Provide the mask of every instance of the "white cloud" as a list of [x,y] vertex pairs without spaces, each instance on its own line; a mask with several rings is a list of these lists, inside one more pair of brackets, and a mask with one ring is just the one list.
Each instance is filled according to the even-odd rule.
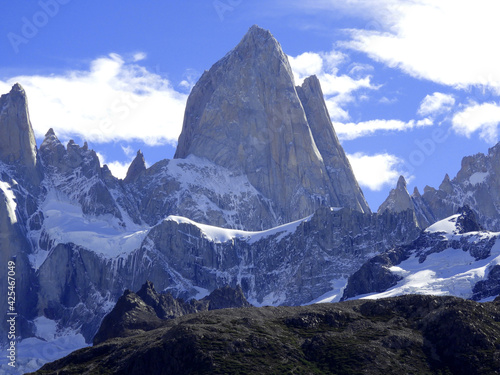
[[[168,81],[133,62],[126,62],[120,55],[111,54],[94,60],[87,71],[71,71],[61,75],[39,76],[22,76],[14,77],[5,82],[0,82],[0,88],[10,86],[6,93],[15,82],[19,82],[25,89],[28,97],[31,120],[36,136],[41,137],[52,127],[60,139],[78,137],[96,143],[137,140],[150,145],[175,144],[180,133],[187,96],[174,90]],[[136,53],[134,60],[145,58],[144,54]]]
[[293,6],[301,12],[323,14],[329,11],[339,18],[339,14],[351,16],[366,21],[360,28],[348,30],[351,39],[339,45],[367,53],[372,58],[393,67],[398,67],[410,75],[454,87],[482,86],[493,90],[500,94],[500,51],[497,47],[500,43],[500,23],[498,19],[500,4],[497,0],[480,0],[476,1],[464,0],[347,0],[319,0],[308,2],[296,0],[288,0],[288,7]]
[[[379,87],[372,85],[370,76],[359,74],[366,71],[366,66],[360,66],[356,69],[351,69],[351,75],[339,74],[339,65],[343,63],[348,57],[344,54],[336,50],[326,53],[306,52],[296,57],[288,56],[296,84],[301,85],[304,79],[312,75],[316,75],[320,81],[326,104],[328,110],[331,118],[335,121],[345,121],[349,119],[349,115],[347,111],[344,107],[348,103],[355,101],[355,92],[363,88],[373,90]],[[356,78],[352,76],[361,76]]]
[[[368,155],[360,152],[347,155],[359,184],[373,191],[378,191],[387,186],[395,186],[400,175],[404,175],[404,172],[398,168],[403,166],[403,161],[394,155],[384,153],[372,155]],[[412,176],[404,176],[408,181],[412,179]]]
[[461,111],[455,114],[452,120],[452,127],[457,133],[469,137],[474,133],[478,131],[481,138],[492,144],[498,142],[498,138],[499,134],[498,127],[500,123],[500,105],[493,103],[484,103],[482,104],[473,104]]
[[347,2],[331,1],[322,2],[324,7],[338,8],[342,2],[342,9],[349,8],[358,15],[365,13],[374,15],[378,27],[368,27],[351,31],[352,40],[344,45],[365,52],[375,60],[383,62],[392,67],[398,67],[413,76],[430,80],[439,83],[460,88],[476,85],[486,86],[500,93],[500,51],[497,47],[500,43],[500,24],[498,20],[500,5],[497,0],[480,0],[476,1],[462,0],[405,0],[401,1],[385,0],[375,2],[355,0]]
[[426,118],[418,121],[412,120],[407,122],[396,120],[383,120],[379,119],[356,123],[346,123],[334,122],[333,124],[338,136],[340,140],[352,140],[361,137],[371,135],[376,132],[383,131],[405,131],[417,127],[421,127],[433,125],[433,123],[430,119]]
[[434,114],[437,114],[449,111],[453,107],[455,103],[455,98],[451,95],[436,92],[431,95],[426,95],[421,104],[418,110],[418,114],[422,116],[426,116]]
[[134,156],[134,149],[130,146],[125,146],[121,145],[121,147],[125,155],[129,158]]
[[322,72],[323,68],[323,60],[321,56],[316,53],[306,52],[296,57],[288,56],[289,60],[291,66],[293,71],[296,84],[300,84],[303,79],[309,76],[314,75],[318,75]]
[[135,53],[133,57],[133,61],[136,62],[141,61],[147,58],[147,54],[143,52],[137,52],[139,53]]
[[126,176],[129,167],[132,161],[128,162],[122,162],[118,161],[108,162],[107,163],[105,155],[101,154],[100,152],[96,152],[97,155],[102,166],[103,165],[107,165],[113,175],[114,176],[120,179],[124,179]]

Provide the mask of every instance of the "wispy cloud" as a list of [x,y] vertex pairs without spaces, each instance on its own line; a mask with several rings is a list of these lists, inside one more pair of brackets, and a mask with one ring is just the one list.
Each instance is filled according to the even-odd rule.
[[453,95],[445,94],[437,92],[426,96],[423,100],[418,110],[418,114],[422,116],[436,115],[441,113],[446,112],[451,110],[455,103],[455,99]]
[[406,131],[418,127],[430,126],[434,124],[428,117],[419,121],[411,120],[407,122],[396,120],[385,120],[379,119],[356,123],[346,123],[334,122],[333,124],[340,140],[352,140],[361,137],[372,135],[377,132],[386,131]]
[[339,74],[339,66],[347,60],[347,56],[341,52],[333,50],[333,51],[320,53],[310,52],[306,52],[295,57],[289,56],[290,65],[293,71],[296,84],[300,85],[306,77],[313,75],[317,76],[321,84],[327,107],[330,115],[333,120],[349,120],[349,115],[345,107],[346,104],[356,100],[355,98],[356,92],[362,89],[375,90],[379,87],[371,83],[371,76],[366,74],[367,68],[359,66],[359,69],[351,69],[350,74]]
[[121,55],[113,54],[95,59],[90,65],[88,70],[69,71],[62,75],[39,76],[16,76],[5,82],[0,82],[1,92],[8,92],[13,83],[18,82],[24,87],[28,95],[30,114],[35,134],[41,138],[51,126],[62,139],[78,136],[85,140],[97,143],[104,143],[114,141],[141,141],[149,145],[175,144],[181,131],[184,111],[187,95],[176,91],[169,81],[137,64],[147,56],[139,52],[134,54],[130,61],[126,61]]
[[347,155],[352,166],[355,175],[360,185],[374,191],[379,191],[388,186],[395,186],[400,175],[404,175],[409,182],[413,177],[404,173],[403,170],[403,161],[394,155],[383,153],[372,155],[368,155],[360,152]]

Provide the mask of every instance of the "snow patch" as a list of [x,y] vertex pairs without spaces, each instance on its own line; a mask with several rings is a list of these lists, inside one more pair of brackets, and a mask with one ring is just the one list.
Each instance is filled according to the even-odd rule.
[[222,228],[205,224],[201,224],[184,217],[171,215],[164,220],[167,221],[172,221],[181,224],[189,224],[195,226],[200,229],[206,239],[215,243],[223,243],[236,240],[235,239],[246,241],[250,244],[257,242],[267,237],[279,234],[274,241],[279,242],[287,236],[295,232],[299,225],[310,220],[313,215],[307,217],[293,222],[262,231],[247,231],[232,229]]
[[15,200],[15,196],[12,190],[11,185],[6,182],[2,181],[0,181],[0,188],[3,192],[6,198],[7,210],[9,218],[11,222],[11,224],[13,224],[17,223],[17,219],[16,212],[17,204]]
[[43,339],[31,337],[18,342],[16,347],[17,351],[16,362],[17,367],[13,368],[9,366],[7,356],[0,356],[0,374],[6,374],[19,375],[36,371],[45,364],[56,360],[66,356],[76,350],[89,346],[82,335],[73,332],[64,336],[58,337],[49,341]]
[[476,172],[469,177],[469,181],[471,185],[475,186],[475,185],[483,183],[489,175],[489,172]]
[[36,337],[44,340],[49,341],[54,339],[57,333],[57,322],[53,320],[47,318],[42,315],[34,320],[34,322],[36,329],[35,333]]
[[344,278],[336,279],[331,281],[332,290],[327,292],[313,300],[303,305],[307,305],[319,303],[328,303],[339,302],[343,294],[345,288],[347,284],[348,278]]
[[439,221],[425,229],[425,232],[432,233],[443,232],[446,234],[453,234],[456,229],[456,222],[457,218],[461,215],[457,214],[456,214],[440,221]]
[[390,267],[391,271],[403,277],[395,286],[382,293],[374,293],[358,297],[362,299],[375,299],[410,294],[439,295],[451,295],[464,298],[471,298],[474,285],[487,277],[487,270],[491,267],[500,263],[500,247],[498,243],[493,246],[490,258],[476,261],[469,253],[462,250],[449,248],[441,252],[429,254],[424,262],[420,263],[418,254],[411,257],[396,267]]
[[68,199],[59,195],[54,191],[50,191],[47,196],[42,206],[45,218],[44,223],[44,229],[56,243],[74,243],[109,258],[114,258],[120,256],[126,256],[134,250],[139,248],[148,231],[145,227],[141,227],[130,223],[124,228],[119,225],[118,219],[110,215],[97,217],[88,217],[84,215],[80,206],[73,203]]

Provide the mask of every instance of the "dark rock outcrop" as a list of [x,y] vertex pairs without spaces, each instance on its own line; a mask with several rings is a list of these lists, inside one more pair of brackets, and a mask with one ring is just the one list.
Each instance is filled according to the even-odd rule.
[[121,374],[170,373],[174,374],[245,373],[398,374],[500,374],[500,301],[482,304],[453,297],[442,297],[409,295],[400,297],[375,301],[355,301],[333,304],[324,304],[299,307],[276,307],[210,311],[166,321],[158,329],[126,338],[112,339],[98,345],[75,352],[64,358],[44,366],[36,374],[91,374],[98,373]]
[[471,232],[475,232],[484,230],[482,226],[478,223],[476,215],[467,205],[458,210],[457,214],[460,214],[456,221],[456,227],[459,234],[462,234]]
[[162,325],[162,320],[172,319],[197,312],[229,308],[251,307],[239,286],[235,289],[226,286],[215,290],[209,295],[198,301],[194,300],[187,302],[175,298],[169,293],[165,294],[156,292],[152,283],[147,281],[136,294],[127,289],[113,309],[104,319],[93,341],[94,346],[115,337],[127,337],[155,329]]

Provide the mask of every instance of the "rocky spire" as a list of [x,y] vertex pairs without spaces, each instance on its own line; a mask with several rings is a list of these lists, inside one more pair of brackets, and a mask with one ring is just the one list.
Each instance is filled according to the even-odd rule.
[[22,173],[34,183],[39,179],[38,173],[36,169],[37,157],[36,142],[30,119],[26,94],[24,90],[20,84],[16,83],[8,94],[5,94],[0,97],[0,160],[5,163],[21,168]]
[[407,190],[407,184],[405,178],[401,175],[398,180],[396,188],[392,189],[387,199],[382,204],[379,208],[377,212],[381,213],[387,210],[397,213],[409,209],[415,209],[411,198]]
[[[319,206],[346,206],[361,211],[369,210],[334,132],[326,110],[318,82],[313,77],[301,90],[308,116],[297,92],[289,62],[280,45],[269,31],[253,26],[237,46],[200,78],[188,98],[182,132],[180,136],[175,158],[185,158],[190,154],[205,158],[217,164],[247,176],[253,186],[276,205],[276,213],[286,222],[310,215]],[[341,169],[338,174],[335,165]],[[315,134],[319,137],[316,144]]]
[[128,183],[129,182],[134,182],[142,172],[146,170],[146,165],[143,153],[139,149],[136,156],[130,165],[128,169],[127,174],[124,180],[124,182]]
[[43,160],[47,166],[53,166],[57,165],[61,162],[63,158],[66,153],[66,149],[59,140],[52,128],[50,128],[45,135],[45,137],[40,147],[40,154]]
[[295,87],[304,110],[315,143],[320,153],[327,171],[330,181],[333,186],[332,192],[336,197],[339,202],[343,202],[343,205],[354,208],[363,212],[370,212],[370,209],[356,180],[350,164],[334,130],[326,105],[320,83],[316,75],[306,78],[301,86]]

